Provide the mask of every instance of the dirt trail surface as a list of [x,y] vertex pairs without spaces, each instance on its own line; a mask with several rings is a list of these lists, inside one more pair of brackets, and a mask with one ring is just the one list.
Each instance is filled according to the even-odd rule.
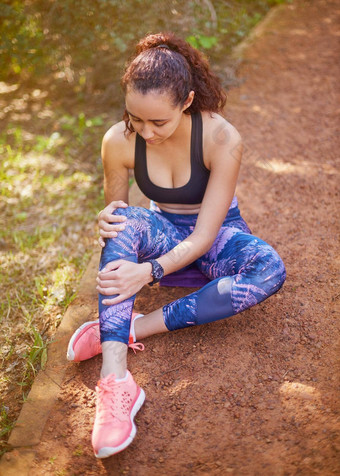
[[[94,390],[100,369],[101,356],[80,364],[69,365],[56,403],[44,428],[40,443],[34,447],[34,458],[30,473],[36,475],[201,475],[333,475],[340,473],[338,323],[339,288],[336,281],[339,255],[337,220],[339,213],[339,136],[336,132],[336,116],[340,113],[337,81],[339,77],[338,53],[340,8],[338,2],[317,0],[282,6],[247,50],[237,76],[244,81],[229,93],[227,116],[240,132],[245,142],[245,154],[237,192],[242,213],[254,233],[273,245],[283,258],[287,269],[287,281],[280,292],[265,302],[241,314],[223,321],[145,339],[146,350],[135,355],[129,353],[129,368],[146,395],[146,401],[136,419],[138,430],[136,438],[127,450],[106,460],[95,460],[90,442],[95,406]],[[144,288],[137,300],[136,309],[147,312],[189,291],[181,288],[158,288]],[[96,318],[96,301],[94,295],[86,298],[82,321]],[[15,451],[4,456],[9,464],[15,456]]]

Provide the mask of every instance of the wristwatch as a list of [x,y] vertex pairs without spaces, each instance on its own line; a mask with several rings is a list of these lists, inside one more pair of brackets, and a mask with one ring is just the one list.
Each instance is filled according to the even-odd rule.
[[157,260],[153,259],[151,259],[146,261],[146,262],[150,262],[152,266],[151,276],[153,277],[153,281],[148,284],[151,286],[152,286],[160,281],[164,275],[164,271],[163,267],[159,264]]

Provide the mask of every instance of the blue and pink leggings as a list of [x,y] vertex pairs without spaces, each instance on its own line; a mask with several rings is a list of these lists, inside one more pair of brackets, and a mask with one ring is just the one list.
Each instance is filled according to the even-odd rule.
[[[251,234],[250,230],[241,216],[235,199],[210,250],[194,263],[211,281],[200,289],[163,307],[164,322],[169,331],[215,321],[234,315],[264,300],[279,290],[284,282],[286,275],[285,267],[278,253],[264,241]],[[142,262],[151,258],[156,258],[168,252],[193,232],[198,215],[187,215],[167,213],[157,209],[150,210],[140,207],[118,208],[114,214],[127,216],[125,230],[118,233],[116,238],[107,240],[102,252],[100,264],[100,270],[109,262],[119,259],[124,259],[136,262]],[[107,307],[101,301],[109,296],[99,295],[99,312],[101,341],[119,341],[128,344],[131,316],[136,295],[118,304]]]

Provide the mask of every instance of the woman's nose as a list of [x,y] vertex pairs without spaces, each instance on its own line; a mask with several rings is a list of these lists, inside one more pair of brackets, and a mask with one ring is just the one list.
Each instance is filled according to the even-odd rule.
[[148,126],[144,125],[141,132],[142,137],[146,140],[149,139],[151,139],[153,136],[154,135],[152,129]]

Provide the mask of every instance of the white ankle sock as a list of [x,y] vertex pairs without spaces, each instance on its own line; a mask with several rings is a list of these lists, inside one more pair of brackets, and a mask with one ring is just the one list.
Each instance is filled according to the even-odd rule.
[[143,314],[139,314],[131,321],[131,325],[130,332],[133,338],[133,342],[136,342],[135,325],[135,322],[138,318],[143,317],[145,316]]
[[124,377],[119,379],[117,378],[114,380],[117,382],[121,382],[127,380],[128,376],[128,372],[127,371]]

